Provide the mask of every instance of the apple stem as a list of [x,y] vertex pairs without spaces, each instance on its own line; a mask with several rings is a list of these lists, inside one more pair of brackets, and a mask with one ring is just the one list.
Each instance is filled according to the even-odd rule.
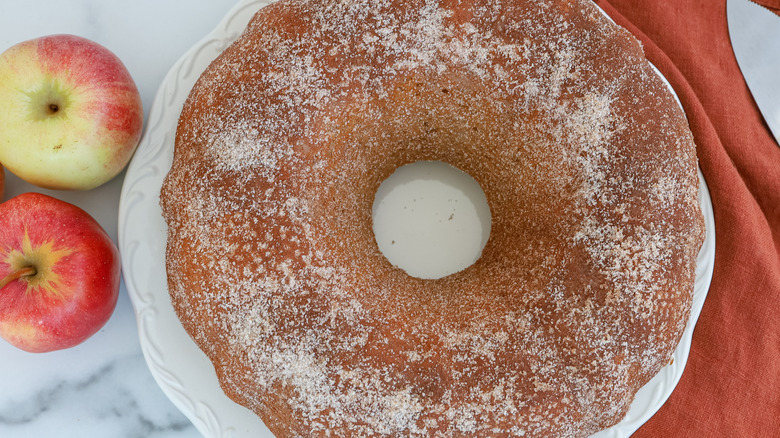
[[8,274],[0,280],[0,289],[4,288],[8,284],[20,278],[25,277],[34,276],[37,272],[36,268],[32,267],[24,267]]

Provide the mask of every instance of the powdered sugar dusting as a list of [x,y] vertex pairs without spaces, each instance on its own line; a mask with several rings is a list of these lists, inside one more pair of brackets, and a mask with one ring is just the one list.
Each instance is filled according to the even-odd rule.
[[[243,35],[212,64],[193,89],[180,120],[173,166],[160,196],[169,231],[167,262],[171,297],[183,325],[214,362],[226,393],[259,414],[277,437],[380,436],[438,437],[465,436],[585,436],[621,420],[637,389],[667,363],[683,329],[690,306],[696,255],[703,236],[696,195],[695,151],[684,117],[631,36],[608,22],[590,2],[537,1],[339,0],[282,0],[258,12]],[[443,160],[471,174],[485,190],[492,216],[491,236],[479,261],[465,270],[438,280],[413,279],[389,264],[378,251],[371,228],[371,207],[378,184],[401,165],[420,160]]]

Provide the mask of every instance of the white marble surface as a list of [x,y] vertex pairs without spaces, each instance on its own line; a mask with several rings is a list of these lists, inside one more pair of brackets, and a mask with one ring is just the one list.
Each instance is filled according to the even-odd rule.
[[[42,354],[32,354],[21,351],[0,340],[0,438],[50,437],[196,437],[199,433],[165,396],[154,381],[146,365],[140,348],[133,309],[123,283],[115,313],[104,328],[83,344],[68,350]],[[0,0],[0,52],[21,41],[53,33],[71,33],[97,41],[110,49],[122,59],[138,85],[147,115],[158,86],[173,63],[190,47],[207,34],[234,5],[235,0],[27,0]],[[6,198],[29,191],[43,192],[80,206],[93,215],[116,241],[119,198],[123,174],[98,189],[86,192],[55,192],[32,187],[7,172]]]

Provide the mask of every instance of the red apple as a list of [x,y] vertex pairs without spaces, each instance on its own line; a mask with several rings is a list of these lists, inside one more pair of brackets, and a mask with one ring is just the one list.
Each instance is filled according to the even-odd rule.
[[0,55],[0,161],[10,171],[26,181],[45,188],[83,190],[94,188],[113,178],[127,165],[140,139],[143,120],[142,102],[137,88],[128,71],[118,57],[106,48],[93,41],[73,35],[51,35],[19,43]]
[[99,224],[86,212],[72,204],[39,193],[25,193],[0,204],[0,336],[16,347],[31,352],[44,352],[68,348],[79,344],[95,333],[108,321],[117,303],[120,278],[120,258],[116,246]]

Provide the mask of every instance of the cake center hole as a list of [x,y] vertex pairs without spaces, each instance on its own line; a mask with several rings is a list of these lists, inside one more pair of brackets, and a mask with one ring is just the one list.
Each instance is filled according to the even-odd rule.
[[390,262],[414,277],[429,279],[441,278],[465,269],[478,260],[490,234],[491,215],[484,192],[476,181],[468,174],[442,161],[421,161],[400,167],[379,186],[373,205],[373,229],[379,249]]

